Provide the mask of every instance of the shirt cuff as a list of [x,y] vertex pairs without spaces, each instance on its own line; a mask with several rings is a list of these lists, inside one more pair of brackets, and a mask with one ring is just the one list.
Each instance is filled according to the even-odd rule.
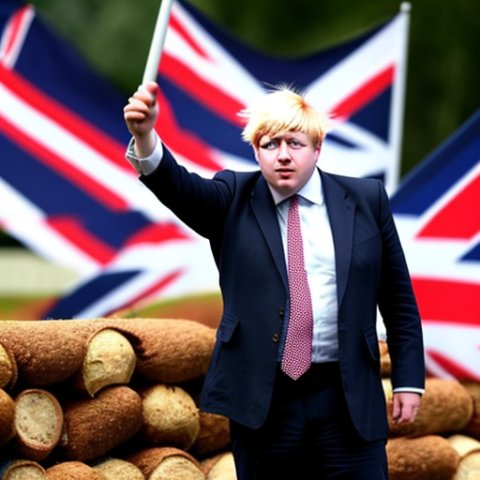
[[156,141],[154,149],[152,153],[147,157],[138,157],[135,153],[135,147],[134,149],[135,141],[133,137],[128,144],[127,150],[125,156],[126,158],[140,175],[149,175],[157,168],[161,161],[163,156],[163,146],[157,134],[156,137]]
[[423,395],[425,391],[425,389],[413,387],[401,387],[393,389],[393,393],[398,393],[402,392],[411,393],[416,393],[420,395]]

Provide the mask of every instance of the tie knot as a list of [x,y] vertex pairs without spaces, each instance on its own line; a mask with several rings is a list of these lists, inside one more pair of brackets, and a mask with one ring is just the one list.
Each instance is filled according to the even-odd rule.
[[289,210],[289,212],[296,211],[298,211],[299,207],[299,196],[298,194],[294,194],[294,195],[290,197]]

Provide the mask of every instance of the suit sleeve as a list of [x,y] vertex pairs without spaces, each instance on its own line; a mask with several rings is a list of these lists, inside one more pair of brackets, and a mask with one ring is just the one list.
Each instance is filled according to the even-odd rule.
[[381,278],[379,296],[379,309],[386,327],[387,341],[392,364],[392,385],[394,389],[406,387],[423,389],[425,385],[425,374],[423,338],[420,317],[406,260],[393,218],[388,197],[383,187],[379,181],[380,215],[380,225],[382,237],[382,257]]
[[142,175],[140,179],[155,195],[165,206],[172,210],[175,215],[187,225],[199,234],[207,238],[211,238],[217,235],[220,228],[229,209],[235,185],[235,179],[233,173],[228,171],[223,171],[216,174],[213,179],[204,178],[197,174],[190,172],[184,167],[178,164],[167,148],[163,145],[163,155],[161,161],[156,169],[148,175]]

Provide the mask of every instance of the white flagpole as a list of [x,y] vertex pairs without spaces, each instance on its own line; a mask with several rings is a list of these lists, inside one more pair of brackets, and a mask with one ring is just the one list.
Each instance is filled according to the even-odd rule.
[[406,86],[409,25],[411,5],[409,2],[403,2],[400,7],[400,11],[403,16],[405,34],[403,38],[402,53],[397,74],[394,84],[390,122],[390,137],[392,141],[394,156],[394,162],[391,174],[386,186],[389,195],[393,194],[398,186],[400,177],[400,170],[403,123],[404,123],[405,87]]
[[142,85],[150,81],[156,81],[157,79],[159,65],[167,31],[171,7],[172,7],[173,0],[161,0],[161,4],[159,10],[151,43],[142,81]]

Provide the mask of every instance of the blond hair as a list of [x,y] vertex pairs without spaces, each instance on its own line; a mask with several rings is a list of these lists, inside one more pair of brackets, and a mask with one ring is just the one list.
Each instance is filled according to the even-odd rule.
[[315,145],[321,144],[326,134],[328,119],[306,101],[303,94],[285,86],[281,86],[262,97],[253,107],[242,110],[238,115],[247,121],[242,133],[242,139],[257,148],[262,135],[274,136],[283,131],[299,131],[307,134]]

